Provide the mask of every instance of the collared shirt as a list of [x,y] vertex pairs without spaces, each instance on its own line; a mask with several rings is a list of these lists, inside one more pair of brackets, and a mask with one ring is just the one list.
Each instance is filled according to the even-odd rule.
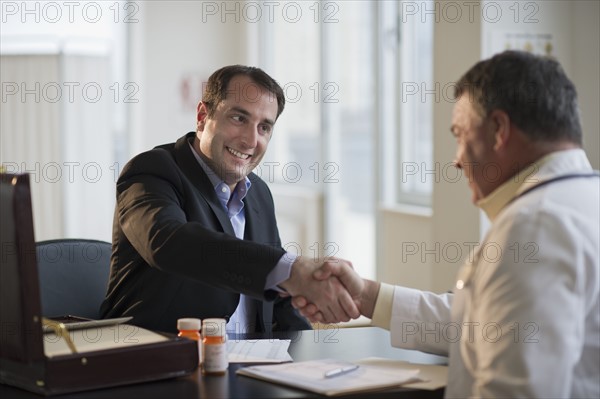
[[502,209],[517,195],[523,185],[535,184],[539,182],[535,175],[545,163],[549,161],[555,155],[551,153],[532,164],[509,179],[487,196],[477,202],[477,206],[483,210],[489,219],[493,222]]
[[[436,294],[399,286],[381,285],[371,324],[390,329],[393,346],[449,355],[449,376],[445,396],[453,397],[600,397],[600,250],[598,244],[600,237],[600,187],[597,178],[575,178],[547,185],[514,201],[510,201],[529,188],[555,177],[576,173],[590,173],[591,167],[583,151],[576,149],[555,152],[537,162],[522,172],[521,182],[508,181],[479,203],[493,222],[483,243],[459,272],[459,278],[465,284],[453,294]],[[500,252],[485,252],[486,246]]]
[[[189,143],[192,153],[210,180],[215,190],[216,195],[227,214],[237,238],[244,239],[245,225],[245,205],[243,201],[251,187],[251,182],[248,177],[237,183],[232,193],[230,188],[206,163],[199,155],[193,147],[192,142]],[[245,333],[250,331],[255,325],[253,317],[256,313],[256,309],[252,308],[252,303],[247,296],[240,294],[240,301],[233,315],[231,315],[226,327],[226,331],[232,333]],[[265,286],[265,290],[270,289],[279,290],[278,285],[289,278],[292,265],[296,257],[286,253],[278,262],[275,267],[267,276]]]

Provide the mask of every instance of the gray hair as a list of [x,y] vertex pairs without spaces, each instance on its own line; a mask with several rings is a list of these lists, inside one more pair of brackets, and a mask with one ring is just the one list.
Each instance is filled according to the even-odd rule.
[[519,51],[506,51],[477,63],[461,77],[455,89],[456,99],[466,92],[469,93],[478,113],[483,117],[487,117],[492,110],[499,109],[507,113],[514,124],[524,131],[527,136],[534,141],[556,142],[565,140],[581,145],[582,141],[582,132],[575,86],[568,78],[559,63],[554,59]]

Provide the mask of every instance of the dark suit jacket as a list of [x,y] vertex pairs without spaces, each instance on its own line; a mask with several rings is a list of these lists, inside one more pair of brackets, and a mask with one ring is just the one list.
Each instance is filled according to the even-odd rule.
[[196,160],[187,142],[195,135],[193,131],[174,143],[160,146],[134,157],[124,168],[117,182],[117,199],[113,229],[113,248],[110,278],[107,295],[101,307],[102,317],[134,316],[132,323],[150,329],[174,332],[178,318],[187,317],[205,318],[214,317],[230,317],[238,306],[239,292],[257,299],[258,316],[255,324],[257,331],[310,329],[310,325],[292,307],[289,299],[280,299],[275,291],[264,289],[266,277],[284,253],[277,228],[272,197],[267,185],[255,174],[248,175],[253,185],[244,200],[246,223],[244,240],[237,239],[226,213],[219,201],[210,180]]

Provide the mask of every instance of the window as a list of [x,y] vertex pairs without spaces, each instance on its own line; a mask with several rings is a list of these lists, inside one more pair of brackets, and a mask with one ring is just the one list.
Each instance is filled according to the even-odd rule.
[[[311,242],[302,250],[312,254],[338,256],[352,260],[359,272],[365,277],[374,277],[375,263],[375,207],[376,203],[375,156],[375,138],[377,126],[374,122],[376,87],[376,50],[372,45],[376,39],[376,2],[364,1],[340,2],[293,2],[302,11],[291,14],[289,7],[287,15],[264,23],[261,42],[264,46],[264,66],[279,81],[286,93],[287,107],[276,127],[273,143],[262,166],[264,179],[268,166],[274,174],[274,181],[302,187],[322,195],[323,217],[322,240]],[[290,18],[299,14],[302,18]]]
[[[432,141],[433,133],[433,98],[440,93],[440,89],[433,83],[433,29],[434,17],[424,12],[413,14],[411,7],[416,5],[403,2],[399,11],[400,41],[400,56],[397,80],[398,84],[400,120],[399,126],[400,138],[397,150],[398,169],[397,202],[418,205],[430,206],[435,171],[433,167]],[[420,2],[419,7],[430,10],[434,9],[433,1]]]
[[261,24],[262,64],[284,87],[288,106],[276,127],[274,139],[262,167],[262,177],[289,189],[293,186],[318,193],[322,198],[322,242],[311,242],[303,251],[337,256],[351,260],[360,274],[366,277],[375,277],[376,253],[376,214],[379,203],[408,203],[428,206],[432,181],[424,180],[422,170],[432,163],[431,126],[432,110],[426,94],[431,89],[432,73],[431,53],[433,36],[432,19],[423,22],[417,17],[403,19],[403,4],[393,1],[359,1],[337,2],[323,0],[310,2],[292,2],[299,10],[276,17]]
[[126,82],[126,21],[136,10],[134,3],[115,2],[67,2],[38,1],[34,2],[3,2],[1,75],[3,95],[2,108],[0,158],[5,171],[12,173],[27,173],[31,175],[36,241],[68,236],[97,238],[110,241],[112,215],[114,208],[114,185],[118,171],[117,155],[126,145],[127,103],[136,102],[137,86]]

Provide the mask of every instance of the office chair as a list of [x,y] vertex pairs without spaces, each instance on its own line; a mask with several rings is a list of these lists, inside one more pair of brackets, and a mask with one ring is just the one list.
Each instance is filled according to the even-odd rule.
[[108,282],[110,266],[111,244],[103,241],[84,239],[59,239],[37,242],[36,246],[42,314],[47,317],[71,315],[94,319],[100,319],[99,308],[105,296]]

